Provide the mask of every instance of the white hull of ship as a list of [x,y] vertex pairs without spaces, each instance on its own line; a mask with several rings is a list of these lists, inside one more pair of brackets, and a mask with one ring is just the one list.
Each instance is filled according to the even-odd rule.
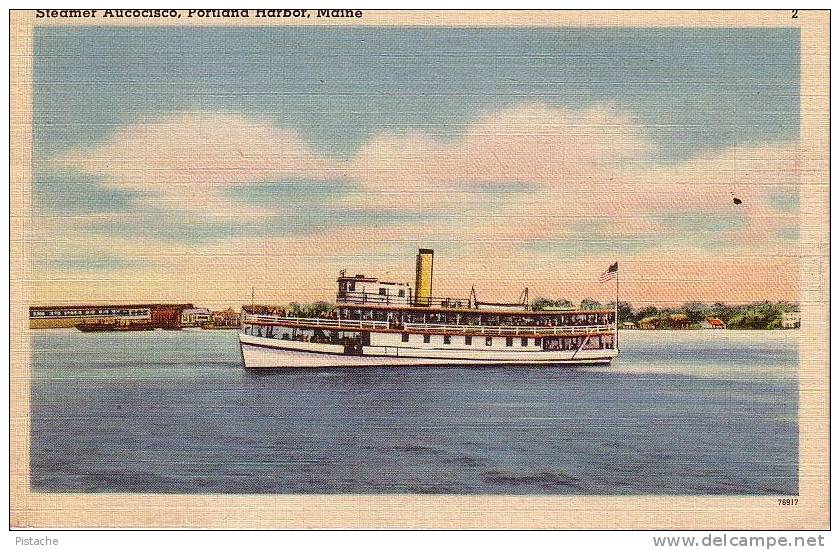
[[478,365],[486,366],[505,365],[540,365],[544,366],[608,364],[618,353],[613,349],[552,351],[534,350],[491,350],[423,348],[396,346],[364,346],[360,354],[347,354],[341,345],[275,339],[239,333],[239,340],[245,368],[307,368],[352,367],[417,366]]

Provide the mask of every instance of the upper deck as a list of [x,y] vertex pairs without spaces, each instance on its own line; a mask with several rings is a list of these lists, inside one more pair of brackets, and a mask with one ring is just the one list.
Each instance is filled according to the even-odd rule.
[[243,317],[243,325],[275,326],[314,330],[349,332],[414,333],[447,335],[514,336],[532,336],[536,337],[610,334],[614,329],[613,324],[577,325],[544,325],[534,324],[512,325],[449,324],[418,322],[400,322],[392,319],[387,321],[363,319],[354,319],[323,317],[314,318],[292,317],[281,314],[246,313]]
[[427,306],[402,305],[374,302],[340,302],[335,305],[337,310],[372,310],[437,313],[455,313],[489,315],[503,315],[551,317],[570,315],[607,314],[614,313],[614,309],[599,309],[595,310],[585,309],[536,310],[521,306],[517,310],[510,307],[502,307],[494,308],[489,304],[476,308],[467,307],[467,301],[444,299],[436,299],[435,305]]
[[473,287],[468,298],[434,297],[432,293],[432,274],[433,250],[421,249],[418,255],[415,290],[407,283],[383,281],[360,274],[349,276],[342,270],[337,280],[338,288],[335,307],[330,313],[315,318],[289,315],[279,308],[242,308],[245,315],[244,322],[256,324],[274,324],[293,327],[347,331],[422,331],[446,334],[514,334],[549,335],[599,332],[614,330],[616,314],[613,309],[568,309],[532,310],[528,301],[528,293],[526,288],[517,303],[479,302]]
[[524,290],[519,301],[514,303],[484,302],[478,301],[474,287],[468,297],[437,297],[432,295],[432,276],[434,251],[421,248],[417,258],[416,281],[414,290],[408,283],[382,281],[377,278],[358,274],[349,277],[343,270],[337,280],[336,309],[341,317],[347,317],[344,312],[354,312],[357,317],[361,318],[365,317],[364,311],[388,311],[396,313],[461,314],[478,314],[483,317],[515,315],[539,316],[549,318],[572,318],[577,315],[610,314],[612,310],[586,310],[574,309],[532,310],[528,301],[528,288]]

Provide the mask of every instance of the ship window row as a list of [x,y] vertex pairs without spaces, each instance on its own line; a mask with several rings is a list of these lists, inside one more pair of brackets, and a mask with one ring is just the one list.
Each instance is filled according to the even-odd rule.
[[40,310],[30,312],[30,317],[72,317],[94,315],[107,315],[130,316],[142,316],[150,314],[148,309],[134,309],[130,310],[124,309],[99,309],[77,310]]
[[585,350],[608,349],[613,349],[614,345],[613,335],[607,334],[587,337],[583,336],[569,337],[551,337],[545,338],[545,349],[549,351],[568,351]]
[[[533,345],[538,347],[542,346],[542,338],[536,338],[532,339],[524,337],[519,338],[521,347],[527,347],[532,340]],[[411,333],[401,333],[401,341],[407,343],[411,341]],[[473,343],[473,336],[464,336],[463,341],[464,345],[471,346]],[[443,335],[443,344],[448,345],[452,344],[452,335]],[[505,339],[505,345],[508,347],[513,347],[515,338],[509,337]],[[487,336],[484,341],[486,346],[493,346],[493,337]],[[431,335],[426,334],[422,335],[423,343],[431,343]]]
[[[388,289],[384,287],[380,287],[378,293],[381,296],[385,296],[389,295]],[[404,289],[400,289],[397,293],[398,297],[405,297],[405,291]]]
[[[527,347],[531,345],[542,348],[545,340],[545,349],[551,351],[570,351],[579,350],[612,349],[614,346],[613,335],[596,335],[590,336],[535,338],[523,338],[505,337],[505,347],[513,347],[518,339],[520,347]],[[494,337],[487,335],[484,339],[484,346],[494,346]],[[463,336],[463,344],[467,346],[473,346],[473,336]],[[413,341],[412,335],[408,333],[402,333],[402,342],[407,343]],[[451,345],[453,336],[449,335],[444,335],[442,340],[444,345]],[[422,341],[427,344],[431,343],[431,335],[416,335],[422,337]]]
[[449,312],[445,311],[431,312],[396,311],[362,308],[340,307],[337,312],[339,318],[350,320],[381,321],[388,322],[392,328],[397,328],[406,323],[419,324],[434,324],[480,326],[495,326],[504,325],[529,327],[580,326],[607,325],[614,322],[614,312],[544,315],[512,314],[497,314],[462,312]]

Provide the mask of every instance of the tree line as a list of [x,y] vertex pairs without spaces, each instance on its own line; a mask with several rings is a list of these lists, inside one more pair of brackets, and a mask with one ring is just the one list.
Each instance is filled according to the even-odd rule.
[[[619,301],[618,306],[619,323],[631,322],[638,326],[643,321],[651,322],[661,328],[673,327],[674,316],[690,328],[699,328],[703,321],[713,318],[719,319],[732,329],[772,329],[781,328],[782,314],[786,312],[796,312],[800,310],[797,303],[782,301],[775,302],[765,301],[742,304],[727,304],[720,302],[709,304],[695,301],[687,302],[679,306],[657,307],[652,305],[636,308],[630,302]],[[266,306],[254,306],[254,312],[286,314],[295,317],[327,317],[332,315],[335,305],[324,300],[308,304],[292,302],[285,308],[270,308]],[[566,299],[555,300],[544,298],[537,298],[531,303],[532,310],[544,310],[548,308],[561,308],[591,310],[611,310],[615,308],[615,302],[602,303],[590,298],[585,298],[578,304]]]
[[[654,321],[658,326],[667,327],[673,323],[674,316],[688,324],[690,328],[698,328],[703,321],[712,318],[721,319],[729,329],[772,329],[781,328],[782,314],[786,312],[799,312],[798,303],[782,301],[775,302],[765,301],[742,304],[727,304],[720,302],[710,304],[694,301],[671,307],[657,307],[652,305],[636,308],[630,302],[618,301],[618,317],[620,323],[631,322],[637,325],[643,320]],[[532,302],[532,309],[539,310],[550,308],[577,308],[576,304],[566,299],[553,300],[544,298],[538,298]],[[590,298],[584,298],[580,304],[580,310],[615,309],[615,302],[602,303]]]

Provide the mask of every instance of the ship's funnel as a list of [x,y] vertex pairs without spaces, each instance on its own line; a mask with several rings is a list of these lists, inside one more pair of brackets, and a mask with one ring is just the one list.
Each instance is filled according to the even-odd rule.
[[415,306],[420,306],[427,307],[431,305],[433,268],[433,259],[434,251],[431,249],[419,249],[416,262],[415,301]]

